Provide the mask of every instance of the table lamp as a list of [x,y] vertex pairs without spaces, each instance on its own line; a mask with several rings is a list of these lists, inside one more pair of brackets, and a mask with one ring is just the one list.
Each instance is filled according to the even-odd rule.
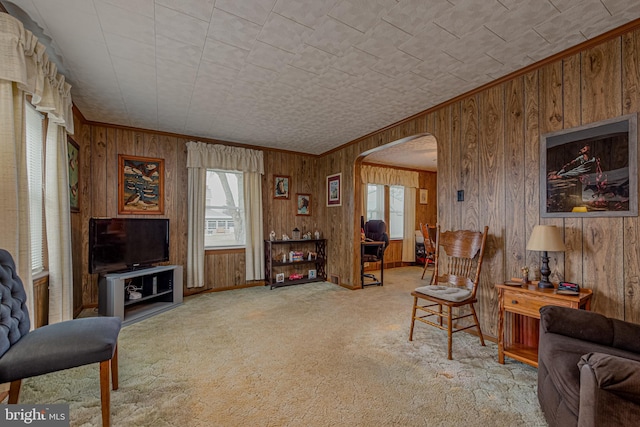
[[561,251],[566,250],[562,237],[560,229],[553,225],[536,225],[533,230],[526,247],[527,250],[534,251],[542,251],[541,279],[538,284],[538,288],[553,288],[553,284],[549,280],[549,276],[551,272],[548,263],[549,261],[548,252]]

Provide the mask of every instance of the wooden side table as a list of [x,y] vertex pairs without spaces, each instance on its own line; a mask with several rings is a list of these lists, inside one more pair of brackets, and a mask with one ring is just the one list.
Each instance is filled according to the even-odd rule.
[[498,362],[503,364],[506,356],[538,368],[538,348],[540,308],[547,305],[562,306],[578,309],[590,310],[592,291],[588,289],[581,289],[578,295],[570,295],[558,294],[556,289],[549,288],[545,289],[539,288],[535,284],[521,285],[497,284],[499,299],[498,352]]

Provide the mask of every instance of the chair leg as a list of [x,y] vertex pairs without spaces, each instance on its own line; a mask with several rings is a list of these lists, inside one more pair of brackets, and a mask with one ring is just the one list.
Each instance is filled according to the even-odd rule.
[[416,297],[414,297],[414,302],[412,312],[412,319],[411,323],[410,332],[409,341],[412,341],[413,334],[415,322],[416,314],[416,307],[418,302],[418,298]]
[[21,380],[15,380],[10,383],[9,395],[8,402],[10,404],[17,404],[18,402],[21,384]]
[[117,345],[116,345],[113,356],[110,363],[111,367],[111,374],[112,390],[117,390],[119,386],[118,381],[118,352]]
[[452,360],[452,309],[453,309],[450,305],[448,308],[448,319],[447,323],[448,341],[448,360]]
[[100,383],[101,397],[102,419],[102,423],[103,427],[111,427],[110,408],[110,368],[111,360],[108,360],[100,362]]
[[427,259],[425,259],[425,263],[422,274],[421,279],[422,280],[424,279],[424,275],[425,275],[427,268],[429,264]]
[[482,347],[483,346],[485,346],[485,342],[484,341],[483,336],[478,319],[476,313],[475,309],[473,304],[470,304],[471,309],[476,326],[480,339]]

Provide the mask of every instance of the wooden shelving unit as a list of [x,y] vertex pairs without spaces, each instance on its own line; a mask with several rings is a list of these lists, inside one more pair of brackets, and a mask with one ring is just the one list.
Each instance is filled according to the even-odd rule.
[[[265,250],[265,284],[273,288],[327,280],[325,267],[326,261],[326,239],[297,239],[295,240],[264,240]],[[289,279],[286,273],[284,281],[278,282],[275,277],[282,268],[304,266],[308,267],[315,266],[316,276],[311,278],[305,273],[301,279]],[[286,262],[276,259],[278,249],[285,252],[296,249],[297,250],[301,248],[309,250],[312,244],[316,254],[315,258],[310,260],[306,258],[299,261],[290,261],[288,257]],[[293,268],[288,270],[302,270]]]

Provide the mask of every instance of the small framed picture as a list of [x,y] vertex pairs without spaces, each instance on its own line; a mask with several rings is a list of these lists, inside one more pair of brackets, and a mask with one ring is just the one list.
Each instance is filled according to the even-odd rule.
[[340,173],[327,176],[327,183],[326,181],[327,189],[327,206],[342,206],[341,193],[341,173]]
[[311,215],[311,194],[302,194],[298,193],[296,196],[297,202],[297,206],[296,215],[301,216],[307,216]]
[[308,275],[309,279],[313,279],[317,278],[317,273],[315,269],[313,269],[308,271]]
[[276,282],[279,283],[283,283],[285,279],[285,277],[284,273],[280,273],[276,274]]
[[420,189],[420,193],[419,202],[421,204],[427,204],[428,202],[428,189]]
[[70,212],[80,212],[79,193],[79,145],[69,136],[67,137],[69,181],[70,203]]
[[289,199],[290,180],[290,176],[274,175],[274,199]]

